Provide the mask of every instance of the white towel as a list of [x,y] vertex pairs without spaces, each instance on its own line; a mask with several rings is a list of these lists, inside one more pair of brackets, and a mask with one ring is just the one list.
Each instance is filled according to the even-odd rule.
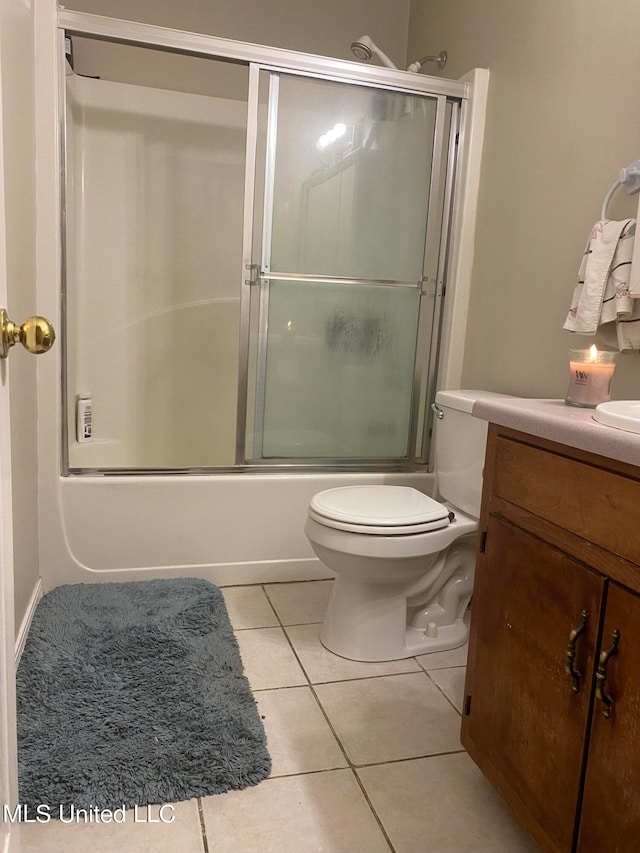
[[640,299],[633,298],[629,291],[629,284],[636,226],[636,219],[628,219],[620,221],[601,220],[595,223],[590,234],[578,275],[578,281],[574,291],[570,310],[562,328],[581,334],[594,335],[605,345],[622,350],[640,349]]

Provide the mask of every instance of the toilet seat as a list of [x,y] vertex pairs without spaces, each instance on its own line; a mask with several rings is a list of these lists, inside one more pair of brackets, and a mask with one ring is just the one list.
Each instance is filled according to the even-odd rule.
[[413,488],[402,486],[371,485],[342,487],[326,490],[315,495],[311,501],[308,513],[310,518],[318,523],[334,529],[369,535],[390,536],[417,534],[441,529],[449,525],[449,511],[447,507]]

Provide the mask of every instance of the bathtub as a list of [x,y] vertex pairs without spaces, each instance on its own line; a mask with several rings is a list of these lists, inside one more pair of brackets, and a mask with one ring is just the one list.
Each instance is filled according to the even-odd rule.
[[125,476],[83,476],[57,477],[54,489],[41,490],[40,523],[41,569],[45,590],[66,583],[137,580],[159,577],[199,576],[220,585],[248,584],[326,578],[332,576],[313,553],[303,532],[308,502],[315,492],[334,487],[367,483],[409,485],[433,495],[434,480],[431,474],[260,474],[236,473],[227,475]]

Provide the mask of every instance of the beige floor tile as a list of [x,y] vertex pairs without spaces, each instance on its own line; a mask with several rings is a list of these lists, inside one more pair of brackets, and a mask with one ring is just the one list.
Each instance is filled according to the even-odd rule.
[[348,660],[331,653],[322,646],[319,639],[320,624],[286,627],[287,633],[303,666],[311,682],[315,684],[319,683],[399,673],[421,671],[414,658],[378,663],[366,663]]
[[459,738],[460,717],[425,674],[421,672],[361,680],[318,685],[315,689],[320,701],[350,760],[358,765],[443,753],[461,749]]
[[276,776],[339,768],[348,766],[343,754],[310,688],[306,687],[261,691],[256,694],[259,711],[263,718],[267,739],[268,749],[272,759],[272,776]]
[[269,779],[252,788],[202,799],[209,849],[218,853],[310,853],[321,851],[325,853],[389,853],[389,848],[350,769]]
[[286,583],[266,585],[265,589],[283,625],[290,625],[314,623],[323,621],[330,597],[333,581],[328,579],[321,581]]
[[236,635],[246,675],[253,690],[295,686],[307,684],[307,680],[302,671],[281,628],[264,628],[238,631]]
[[418,656],[416,659],[424,670],[428,671],[453,667],[466,666],[468,650],[468,643],[456,649],[440,652],[436,652]]
[[447,697],[461,714],[464,697],[464,690],[466,667],[456,667],[454,668],[436,670],[429,673],[430,677]]
[[278,626],[278,620],[261,586],[245,586],[242,587],[221,588],[232,625],[235,630]]
[[[203,853],[203,845],[197,801],[195,799],[164,807],[162,814],[166,820],[174,818],[172,822],[147,822],[147,807],[139,807],[137,816],[133,810],[126,810],[124,823],[62,823],[58,820],[40,824],[22,824],[20,828],[21,846],[22,853],[100,853],[148,853],[176,853]],[[158,806],[149,806],[149,818],[159,821],[160,816]]]
[[506,805],[465,753],[439,756],[360,769],[358,773],[370,799],[397,853],[413,853],[424,850],[436,850],[443,853],[534,853],[540,849],[517,823]]

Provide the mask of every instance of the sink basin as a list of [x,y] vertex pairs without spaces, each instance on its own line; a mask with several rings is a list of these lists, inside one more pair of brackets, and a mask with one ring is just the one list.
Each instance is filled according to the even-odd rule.
[[640,433],[640,401],[629,400],[631,401],[613,401],[602,403],[595,407],[593,418],[600,423],[612,427],[636,433]]

